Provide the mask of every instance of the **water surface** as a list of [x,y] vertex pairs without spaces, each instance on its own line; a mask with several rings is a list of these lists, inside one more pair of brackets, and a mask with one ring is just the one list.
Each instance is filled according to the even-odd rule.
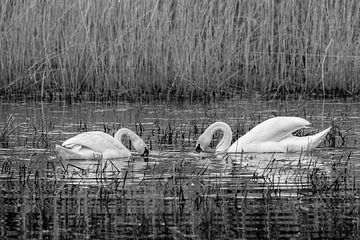
[[[359,160],[360,104],[356,102],[326,101],[247,101],[235,99],[220,102],[202,103],[185,102],[181,104],[168,102],[135,103],[112,103],[82,102],[69,105],[63,102],[48,103],[34,102],[3,102],[0,107],[0,133],[4,132],[5,123],[12,114],[11,133],[5,138],[0,149],[0,174],[1,200],[0,230],[1,238],[72,239],[174,238],[217,239],[262,239],[290,238],[294,239],[355,238],[359,237]],[[271,117],[280,115],[305,117],[314,126],[304,133],[312,133],[333,125],[333,131],[319,148],[312,152],[280,154],[241,154],[218,157],[212,153],[195,153],[195,140],[209,124],[215,121],[225,121],[232,127],[234,140],[259,123]],[[151,150],[148,159],[135,154],[128,159],[65,162],[53,150],[55,144],[84,131],[101,130],[113,135],[120,127],[127,127],[141,135]],[[211,146],[215,146],[222,134],[217,134]],[[131,149],[130,142],[125,139],[125,144]]]

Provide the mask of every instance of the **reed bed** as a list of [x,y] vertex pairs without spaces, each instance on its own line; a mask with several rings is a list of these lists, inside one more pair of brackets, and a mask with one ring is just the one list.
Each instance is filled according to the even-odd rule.
[[358,94],[360,89],[359,73],[360,69],[359,56],[360,3],[355,0],[343,1],[251,1],[231,0],[227,1],[209,0],[205,1],[145,0],[108,0],[104,1],[88,0],[42,1],[38,0],[20,1],[5,0],[0,5],[0,90],[1,94],[29,94],[35,92],[44,97],[83,97],[87,91],[97,96],[137,98],[147,96],[158,98],[231,95],[246,92],[259,92],[264,94],[279,95],[291,93],[341,96]]
[[[41,219],[48,223],[31,231],[37,233],[37,229],[44,228],[59,232],[65,226],[73,230],[66,233],[72,235],[74,231],[83,234],[94,234],[105,228],[117,229],[118,233],[134,236],[179,236],[183,237],[198,236],[206,237],[210,233],[214,236],[242,235],[253,226],[262,222],[272,224],[297,227],[303,224],[301,219],[314,218],[315,226],[332,225],[324,220],[324,214],[332,221],[338,218],[340,226],[352,226],[341,221],[345,215],[345,219],[356,220],[359,209],[358,189],[355,178],[358,174],[352,170],[354,166],[349,162],[350,156],[335,160],[331,172],[327,174],[319,168],[315,159],[308,164],[296,164],[290,169],[287,165],[277,166],[269,164],[264,175],[243,175],[244,169],[237,169],[231,173],[215,174],[201,167],[194,169],[193,162],[180,158],[169,163],[168,168],[162,168],[157,164],[153,164],[140,182],[129,178],[126,174],[119,176],[117,172],[106,179],[99,169],[93,169],[97,172],[95,181],[88,180],[85,173],[82,185],[78,177],[72,181],[68,174],[65,178],[49,163],[53,161],[44,155],[30,159],[29,164],[23,162],[10,160],[2,164],[1,172],[3,193],[1,200],[4,202],[4,211],[14,211],[9,200],[13,198],[13,193],[20,194],[17,211],[26,216],[23,221],[33,221],[33,224],[41,224]],[[260,231],[268,231],[272,234],[279,234],[277,230],[260,227]],[[285,181],[278,181],[279,174],[286,176]],[[289,192],[295,193],[289,198]],[[47,235],[53,231],[46,231]],[[109,234],[115,234],[112,230]],[[31,213],[35,215],[33,219]]]
[[[152,125],[142,123],[140,118],[136,120],[133,129],[156,148],[168,150],[173,149],[177,150],[168,154],[158,151],[158,155],[154,151],[147,160],[135,155],[125,165],[110,161],[96,161],[88,167],[68,166],[48,147],[58,136],[51,133],[55,123],[43,120],[36,124],[33,117],[27,124],[16,124],[16,119],[7,121],[13,123],[11,128],[5,122],[3,129],[15,129],[13,132],[7,130],[9,148],[0,149],[8,152],[0,163],[0,174],[2,193],[0,200],[3,204],[2,215],[20,214],[22,218],[20,229],[25,229],[27,237],[37,238],[49,235],[95,238],[101,234],[108,236],[135,237],[153,236],[167,238],[176,236],[182,238],[239,238],[243,236],[255,238],[253,226],[257,226],[256,234],[277,238],[279,234],[278,228],[285,228],[282,234],[293,236],[308,218],[313,219],[315,229],[333,226],[334,221],[338,222],[336,229],[325,233],[320,236],[343,236],[352,225],[353,232],[358,233],[356,221],[360,207],[359,200],[358,173],[355,162],[357,156],[353,156],[348,150],[325,164],[305,153],[301,153],[298,160],[286,160],[269,157],[269,162],[263,167],[252,168],[240,163],[189,154],[194,152],[194,141],[213,118],[189,121],[156,119]],[[236,128],[237,133],[244,131],[261,121],[263,114],[245,116],[250,121],[245,121]],[[94,126],[89,122],[80,119],[74,129],[80,132],[92,130]],[[104,124],[103,130],[111,135],[121,124]],[[348,134],[339,128],[330,139],[348,138]],[[32,146],[32,150],[25,148],[14,149],[12,139],[16,140],[18,145]],[[16,138],[20,130],[34,137]],[[221,136],[217,135],[213,145]],[[333,142],[324,141],[326,146]],[[315,236],[308,230],[309,237]],[[214,166],[223,165],[220,170]],[[117,229],[109,232],[105,229]],[[345,144],[351,144],[346,139]],[[313,225],[307,223],[306,227]]]

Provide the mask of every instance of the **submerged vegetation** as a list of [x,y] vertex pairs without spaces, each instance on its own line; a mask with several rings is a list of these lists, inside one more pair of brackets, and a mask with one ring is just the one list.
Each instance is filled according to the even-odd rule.
[[[96,103],[90,102],[68,105],[63,102],[55,108],[56,103],[14,104],[2,105],[4,114],[0,122],[0,184],[1,190],[0,227],[3,231],[2,238],[21,236],[27,238],[74,238],[78,239],[117,238],[154,238],[158,239],[179,238],[226,239],[299,238],[356,238],[359,234],[359,223],[360,202],[359,193],[358,138],[356,130],[359,125],[358,103],[326,106],[320,114],[319,101],[289,103],[269,106],[229,101],[220,105],[215,104],[180,107],[157,105]],[[233,131],[233,138],[237,138],[256,125],[275,114],[307,117],[314,125],[314,129],[298,130],[298,135],[311,134],[332,124],[333,129],[320,148],[315,151],[281,155],[273,154],[244,154],[219,158],[210,153],[199,154],[195,152],[195,141],[209,124],[219,119],[229,122]],[[100,161],[63,161],[53,150],[54,143],[60,143],[65,139],[83,131],[100,130],[112,135],[123,126],[131,128],[145,140],[151,150],[147,159],[135,154],[129,159]],[[211,142],[215,147],[222,135],[217,133]],[[129,139],[123,139],[126,145],[131,146]]]
[[357,95],[360,90],[359,72],[360,2],[355,0],[343,1],[250,1],[232,0],[226,1],[210,0],[206,1],[144,0],[101,1],[93,0],[63,1],[51,0],[5,1],[0,4],[0,91],[2,95],[37,93],[43,97],[52,97],[82,98],[86,92],[91,97],[102,96],[108,98],[133,98],[144,97],[167,98],[197,96],[220,96],[255,92],[275,96],[291,93],[336,96]]
[[14,123],[15,119],[15,118],[11,113],[10,115],[5,123],[3,127],[0,131],[0,146],[6,148],[4,147],[9,147],[9,140],[11,135],[16,129],[16,127]]
[[[3,219],[18,214],[22,222],[32,222],[18,227],[27,233],[21,236],[39,238],[37,234],[76,237],[77,239],[102,237],[104,233],[111,238],[118,236],[130,238],[138,237],[189,238],[236,238],[259,239],[259,236],[298,236],[299,228],[305,225],[314,231],[301,231],[302,236],[329,238],[335,236],[358,234],[358,214],[360,210],[358,172],[355,159],[349,149],[335,154],[333,158],[323,158],[307,153],[299,153],[295,158],[283,159],[271,154],[259,162],[254,156],[244,156],[240,159],[214,159],[213,155],[194,155],[194,141],[207,125],[198,120],[191,120],[188,125],[172,120],[156,119],[152,125],[141,123],[140,118],[133,127],[138,134],[143,136],[155,148],[147,160],[135,155],[128,161],[107,160],[78,165],[73,162],[66,165],[49,146],[59,136],[54,133],[54,122],[47,120],[36,124],[32,117],[27,124],[17,124],[11,114],[0,134],[6,135],[9,148],[0,148],[1,154],[6,151],[0,162],[1,196]],[[337,128],[325,142],[326,147],[334,142],[339,146],[343,146],[342,138],[349,139],[346,133],[334,123]],[[261,121],[261,115],[247,116],[240,128],[234,130],[238,133],[244,131]],[[80,120],[72,128],[79,132],[92,130],[93,125],[89,122]],[[103,124],[103,129],[110,134],[115,132],[118,125]],[[334,220],[338,224],[329,231],[316,230],[333,225]],[[27,137],[19,136],[20,129]],[[7,237],[10,232],[4,231],[3,236]],[[3,220],[4,224],[16,224]],[[348,139],[345,145],[352,145]],[[285,227],[282,232],[277,229]],[[256,225],[257,231],[253,230]]]
[[[347,159],[335,159],[329,171],[314,158],[307,162],[305,155],[294,163],[281,159],[271,159],[264,169],[259,168],[252,171],[241,165],[221,162],[225,167],[221,172],[214,172],[209,159],[163,158],[151,158],[149,162],[143,163],[144,169],[136,169],[132,162],[126,167],[105,172],[105,166],[100,164],[91,170],[78,168],[74,171],[56,168],[53,163],[60,160],[50,158],[50,152],[43,154],[37,154],[27,161],[19,160],[14,156],[1,163],[2,190],[3,216],[14,211],[20,212],[23,221],[31,222],[31,226],[25,225],[20,226],[30,234],[38,234],[44,231],[43,235],[76,236],[78,238],[88,236],[126,236],[130,238],[151,236],[165,239],[176,236],[183,238],[198,237],[209,239],[245,237],[251,239],[257,239],[261,236],[296,235],[293,231],[305,224],[314,231],[301,231],[301,236],[315,236],[319,234],[325,238],[341,235],[359,234],[357,219],[360,205],[358,195],[359,191],[354,164],[350,163],[350,153]],[[333,221],[338,222],[331,231],[322,231],[316,228],[332,226]],[[21,196],[15,203],[19,207],[14,210],[12,198],[14,193]],[[287,228],[279,233],[276,227],[266,228],[270,225]],[[111,160],[104,165],[112,165]],[[257,231],[253,231],[253,226],[257,226]],[[137,157],[134,161],[141,162]]]

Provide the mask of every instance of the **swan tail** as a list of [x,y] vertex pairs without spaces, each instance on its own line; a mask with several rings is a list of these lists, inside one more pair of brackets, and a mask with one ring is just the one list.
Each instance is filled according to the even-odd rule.
[[310,150],[316,148],[325,138],[331,129],[331,127],[328,128],[314,135],[310,136],[309,137],[310,146],[309,147]]

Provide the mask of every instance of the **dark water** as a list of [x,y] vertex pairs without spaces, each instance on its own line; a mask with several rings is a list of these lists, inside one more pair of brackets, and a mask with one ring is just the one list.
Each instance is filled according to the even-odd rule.
[[[359,160],[360,104],[355,102],[321,101],[298,101],[276,102],[230,100],[216,103],[166,103],[162,102],[146,103],[107,103],[85,102],[68,105],[62,102],[54,103],[2,103],[0,107],[0,133],[3,139],[0,150],[0,212],[0,239],[167,239],[171,238],[184,239],[311,239],[337,238],[357,239],[360,234],[360,203]],[[235,139],[263,120],[277,115],[298,116],[308,119],[313,125],[312,132],[333,125],[333,131],[319,148],[310,153],[282,154],[242,154],[217,157],[212,153],[195,153],[195,140],[210,123],[220,120],[229,123],[233,130]],[[62,161],[53,150],[54,145],[83,131],[98,130],[114,134],[120,127],[127,127],[140,134],[151,149],[148,159],[135,154],[131,158],[103,161]],[[5,123],[8,119],[10,127],[5,132]],[[217,143],[220,133],[213,142],[214,147]]]

